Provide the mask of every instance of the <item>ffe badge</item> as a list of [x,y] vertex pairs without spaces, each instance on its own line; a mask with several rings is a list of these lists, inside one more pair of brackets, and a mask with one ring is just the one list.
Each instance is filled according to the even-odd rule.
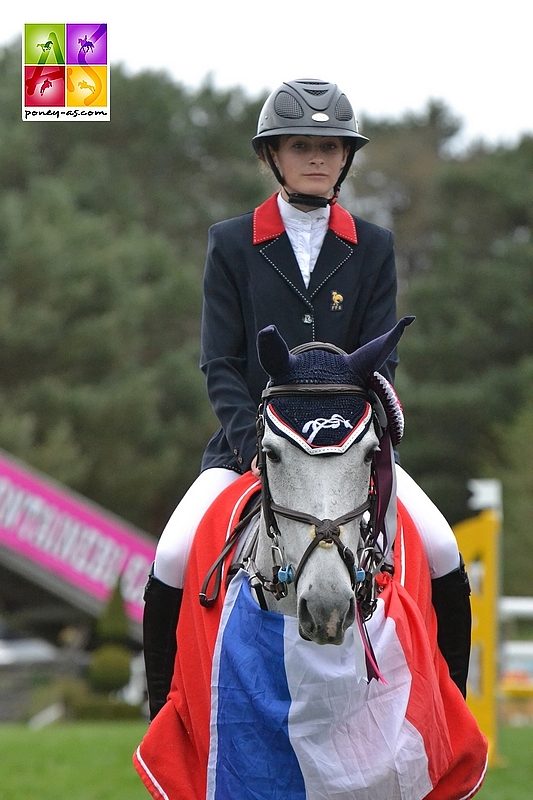
[[343,295],[339,293],[334,289],[331,293],[331,302],[330,311],[342,311]]

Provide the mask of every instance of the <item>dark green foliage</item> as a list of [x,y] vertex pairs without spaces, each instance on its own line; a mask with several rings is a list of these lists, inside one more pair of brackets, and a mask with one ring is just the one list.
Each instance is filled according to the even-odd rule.
[[[506,593],[527,596],[532,594],[530,561],[528,556],[531,551],[533,523],[532,499],[533,495],[533,407],[529,399],[533,394],[533,359],[529,363],[528,400],[512,418],[512,421],[499,427],[497,432],[502,443],[503,458],[493,466],[493,473],[498,475],[502,481],[504,514],[504,534],[502,543],[504,578],[503,583]],[[530,630],[528,638],[533,638],[533,631]]]
[[[530,236],[533,190],[526,172],[518,170],[507,151],[475,155],[465,164],[448,165],[442,170],[439,185],[439,214],[434,227],[434,243],[427,258],[431,267],[414,276],[401,303],[418,317],[401,346],[402,366],[398,375],[410,429],[402,449],[405,460],[452,521],[468,515],[464,502],[466,481],[472,477],[503,477],[504,467],[515,447],[501,431],[511,429],[530,397],[531,381],[530,343],[533,339],[531,307],[533,246]],[[525,139],[516,151],[518,164],[523,164],[526,150],[533,156],[532,143]],[[526,515],[520,524],[531,528]],[[515,201],[518,196],[523,199],[520,210]]]

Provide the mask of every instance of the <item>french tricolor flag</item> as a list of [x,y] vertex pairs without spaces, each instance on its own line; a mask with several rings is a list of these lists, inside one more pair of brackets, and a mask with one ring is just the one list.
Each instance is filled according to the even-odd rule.
[[[151,724],[134,757],[134,764],[152,797],[158,800],[397,800],[466,800],[480,789],[486,767],[487,744],[449,674],[436,645],[435,621],[430,602],[430,583],[420,542],[407,517],[400,523],[395,544],[395,579],[385,576],[377,609],[367,627],[383,680],[367,682],[358,634],[350,628],[341,646],[319,645],[300,639],[296,619],[261,610],[251,592],[247,574],[241,571],[215,605],[207,609],[199,605],[198,594],[204,576],[222,548],[228,530],[220,532],[220,517],[234,521],[258,485],[249,474],[230,486],[204,519],[191,555],[178,631],[178,648],[173,683],[167,704]],[[411,584],[419,587],[415,596],[410,595]]]

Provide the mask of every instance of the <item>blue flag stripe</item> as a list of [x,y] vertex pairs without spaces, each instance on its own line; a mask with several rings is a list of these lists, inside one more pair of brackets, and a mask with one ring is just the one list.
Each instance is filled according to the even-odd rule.
[[215,800],[246,800],[305,800],[306,796],[304,782],[298,761],[289,741],[288,719],[291,700],[284,664],[284,619],[282,615],[261,610],[251,597],[247,579],[242,575],[235,602],[227,620],[220,644],[218,677],[217,742]]

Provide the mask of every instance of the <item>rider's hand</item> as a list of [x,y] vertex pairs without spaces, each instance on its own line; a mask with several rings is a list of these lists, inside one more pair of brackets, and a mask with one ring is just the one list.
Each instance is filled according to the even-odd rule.
[[258,458],[256,454],[253,459],[251,463],[251,470],[253,475],[258,478],[260,477],[260,472],[258,468],[257,463]]

